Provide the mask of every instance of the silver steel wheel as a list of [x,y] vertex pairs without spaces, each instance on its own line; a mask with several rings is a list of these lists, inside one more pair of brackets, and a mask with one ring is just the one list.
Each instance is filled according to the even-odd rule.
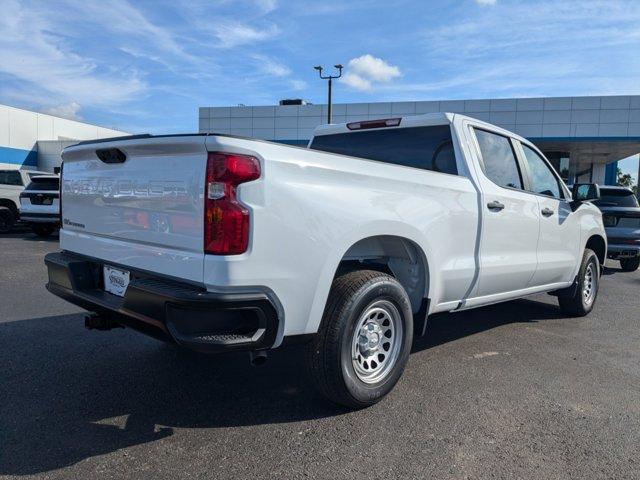
[[583,299],[586,305],[590,305],[594,301],[596,294],[598,286],[598,279],[597,270],[593,262],[590,262],[586,269],[584,278],[582,291]]
[[401,314],[394,304],[386,300],[378,300],[367,307],[359,319],[353,334],[351,351],[353,367],[358,378],[365,383],[370,384],[377,383],[386,377],[393,369],[397,361],[401,347],[403,335],[403,326]]

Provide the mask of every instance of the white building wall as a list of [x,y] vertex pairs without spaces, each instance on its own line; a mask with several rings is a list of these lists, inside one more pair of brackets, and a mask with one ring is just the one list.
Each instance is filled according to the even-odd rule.
[[[335,104],[333,108],[333,122],[338,123],[437,112],[461,113],[498,125],[528,138],[539,139],[585,137],[603,138],[622,137],[640,137],[640,96],[601,96],[597,97],[565,97],[432,101]],[[311,138],[314,127],[326,122],[327,105],[300,105],[302,106],[205,107],[199,108],[199,131],[248,136],[270,140],[289,141],[304,141]]]
[[[0,105],[0,168],[36,168],[32,160],[38,156],[31,152],[36,152],[38,147],[38,141],[47,141],[70,140],[79,141],[127,135],[125,132],[49,115],[25,110],[3,105]],[[29,158],[27,164],[21,163],[21,159]]]

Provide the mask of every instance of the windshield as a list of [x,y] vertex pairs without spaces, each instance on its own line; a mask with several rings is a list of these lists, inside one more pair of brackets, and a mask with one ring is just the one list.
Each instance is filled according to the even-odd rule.
[[622,207],[637,207],[639,206],[637,198],[631,191],[619,189],[610,189],[600,188],[600,199],[592,203],[602,207],[609,207],[613,206]]

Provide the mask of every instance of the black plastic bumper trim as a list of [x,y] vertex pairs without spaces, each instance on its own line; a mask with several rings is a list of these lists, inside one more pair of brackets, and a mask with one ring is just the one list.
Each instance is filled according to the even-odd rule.
[[172,281],[129,268],[131,279],[123,298],[105,292],[102,287],[102,266],[108,262],[67,252],[58,252],[45,255],[45,261],[49,274],[48,291],[87,310],[106,315],[115,315],[118,323],[127,324],[127,318],[134,319],[160,330],[159,334],[169,336],[177,343],[194,350],[210,353],[233,350],[264,350],[272,347],[276,339],[279,322],[277,312],[270,298],[265,293],[214,293],[190,284]]
[[20,218],[25,219],[33,218],[34,219],[41,219],[43,218],[55,220],[59,220],[60,216],[58,213],[32,213],[26,212],[28,213],[22,213],[20,214]]

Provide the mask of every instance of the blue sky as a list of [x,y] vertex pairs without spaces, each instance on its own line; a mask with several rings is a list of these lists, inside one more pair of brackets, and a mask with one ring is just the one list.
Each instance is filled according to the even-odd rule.
[[0,0],[0,103],[51,113],[134,132],[197,131],[197,108],[204,105],[275,104],[280,98],[301,97],[320,104],[325,100],[325,84],[318,80],[313,65],[343,63],[346,67],[344,80],[336,85],[335,102],[613,94],[640,94],[640,1],[397,0],[327,1],[319,0],[202,0],[190,1],[64,0],[56,1]]

